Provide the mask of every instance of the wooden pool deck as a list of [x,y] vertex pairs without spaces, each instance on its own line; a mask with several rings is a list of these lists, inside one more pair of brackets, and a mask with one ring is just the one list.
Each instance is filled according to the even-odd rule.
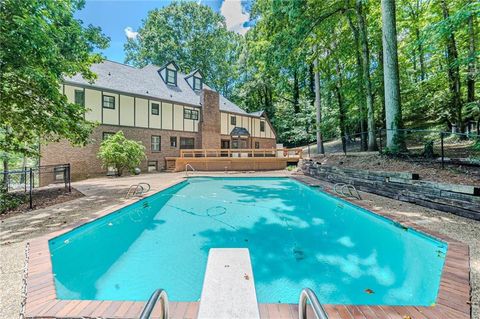
[[192,169],[198,171],[254,171],[281,170],[286,168],[288,164],[297,164],[302,157],[302,149],[288,149],[203,149],[181,150],[179,157],[167,157],[165,166],[168,170],[177,172],[186,170],[187,164]]
[[[330,319],[466,319],[471,318],[471,303],[469,249],[467,245],[457,241],[443,234],[429,230],[419,224],[420,217],[402,218],[392,213],[387,213],[380,211],[372,205],[361,201],[346,199],[354,204],[365,208],[375,213],[393,220],[404,226],[409,227],[428,234],[448,243],[448,249],[436,303],[428,307],[418,306],[407,306],[403,307],[391,306],[324,305]],[[87,300],[63,300],[57,299],[49,249],[48,240],[67,232],[79,226],[111,213],[120,208],[139,200],[135,198],[114,207],[98,212],[94,218],[81,220],[76,224],[56,232],[31,240],[28,247],[27,264],[25,318],[138,318],[145,302]],[[275,318],[294,319],[298,318],[298,305],[290,304],[258,304],[261,318]],[[199,307],[198,302],[170,302],[170,318],[196,318]],[[326,184],[309,177],[301,176],[292,177],[308,185],[324,186]],[[155,309],[153,318],[159,318],[160,310]],[[163,187],[166,188],[180,182],[176,181]],[[331,192],[329,188],[324,187],[324,191]],[[309,318],[313,318],[314,314],[310,313]]]

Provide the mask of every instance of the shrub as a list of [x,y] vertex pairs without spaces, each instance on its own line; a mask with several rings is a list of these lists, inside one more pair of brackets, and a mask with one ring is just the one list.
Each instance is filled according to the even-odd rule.
[[433,140],[429,140],[425,142],[424,147],[423,156],[426,158],[433,158],[435,157],[434,148],[434,142]]
[[4,188],[0,189],[0,214],[16,208],[20,205],[26,201],[26,196],[22,194],[16,194],[8,193]]
[[97,156],[101,159],[105,168],[111,167],[115,168],[117,176],[121,176],[126,168],[131,173],[140,164],[142,160],[146,159],[145,148],[141,143],[131,140],[126,139],[122,131],[120,131],[102,142]]

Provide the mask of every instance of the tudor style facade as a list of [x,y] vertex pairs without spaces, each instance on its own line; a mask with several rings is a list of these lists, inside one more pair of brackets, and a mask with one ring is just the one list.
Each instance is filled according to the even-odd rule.
[[85,119],[98,123],[91,136],[90,141],[85,147],[74,147],[66,141],[56,142],[41,146],[41,165],[52,165],[64,163],[72,163],[72,179],[80,179],[106,172],[97,156],[101,141],[117,131],[123,131],[127,138],[139,141],[145,146],[147,159],[139,166],[144,171],[158,171],[165,168],[165,157],[174,157],[179,155],[181,149],[204,149],[275,148],[276,141],[275,133],[264,112],[247,113],[203,83],[203,77],[200,71],[195,71],[187,75],[181,73],[175,63],[168,63],[162,67],[149,65],[141,69],[110,61],[92,65],[92,71],[98,75],[94,83],[89,83],[80,76],[65,79],[61,89],[70,102],[84,105],[87,109]]

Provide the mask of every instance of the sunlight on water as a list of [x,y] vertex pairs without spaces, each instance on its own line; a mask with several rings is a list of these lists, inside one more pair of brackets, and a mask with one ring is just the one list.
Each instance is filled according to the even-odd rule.
[[156,288],[167,289],[171,301],[197,301],[200,297],[209,248],[218,247],[249,247],[259,303],[296,303],[302,287],[310,287],[315,291],[322,303],[339,304],[431,305],[435,301],[447,247],[445,243],[397,226],[393,223],[324,193],[287,178],[193,178],[50,241],[57,293],[60,299],[136,300],[146,300]]

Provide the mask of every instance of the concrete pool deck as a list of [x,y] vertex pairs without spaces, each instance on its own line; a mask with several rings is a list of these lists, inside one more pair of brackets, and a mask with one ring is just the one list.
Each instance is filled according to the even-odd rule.
[[[114,210],[117,205],[123,206],[130,203],[122,198],[129,185],[142,181],[149,182],[152,186],[151,194],[184,177],[184,173],[166,173],[164,174],[150,174],[132,177],[89,179],[72,185],[87,196],[69,202],[5,219],[1,225],[0,247],[1,251],[1,278],[2,290],[0,298],[2,304],[0,311],[0,318],[16,318],[20,312],[22,299],[22,278],[25,259],[25,243],[33,238],[66,228],[95,217],[100,213]],[[461,250],[467,247],[460,243],[467,243],[470,248],[471,257],[470,263],[460,264],[452,262],[452,267],[464,273],[468,282],[468,266],[471,270],[472,302],[472,318],[478,319],[478,287],[480,251],[479,245],[480,223],[462,218],[385,198],[368,194],[362,194],[369,209],[390,213],[404,224],[441,237],[447,236],[460,242],[449,247],[457,247],[459,251],[452,251],[457,257],[462,256]],[[464,302],[467,292],[446,284],[450,289],[460,293],[461,299],[444,296],[455,310],[448,310],[448,305],[437,308],[443,310],[441,317],[428,317],[426,313],[421,317],[414,306],[409,314],[412,318],[469,318],[469,315],[461,311],[471,307]],[[264,318],[294,317],[296,310],[295,305],[260,305],[260,314]],[[194,318],[198,309],[198,303],[179,303],[175,305],[171,316],[181,318]],[[124,303],[124,305],[114,305],[110,303],[102,306],[109,312],[118,317],[124,312],[134,314],[136,309],[142,308],[140,303]],[[350,308],[342,306],[328,307],[332,313],[331,318],[355,318],[351,311],[361,311],[360,307]],[[277,172],[242,174],[204,173],[196,175],[226,176],[288,176],[289,172],[281,171]],[[369,314],[367,318],[388,318],[382,307],[363,310]],[[60,314],[71,312],[75,309],[87,308],[87,304],[78,302],[68,310],[59,310]],[[398,309],[395,314],[391,313],[390,318],[402,318],[406,309]],[[38,300],[43,298],[41,291],[45,292],[49,290],[38,285]],[[451,276],[455,281],[458,276],[455,271]],[[36,268],[42,270],[41,262]],[[35,248],[33,242],[31,248]]]

